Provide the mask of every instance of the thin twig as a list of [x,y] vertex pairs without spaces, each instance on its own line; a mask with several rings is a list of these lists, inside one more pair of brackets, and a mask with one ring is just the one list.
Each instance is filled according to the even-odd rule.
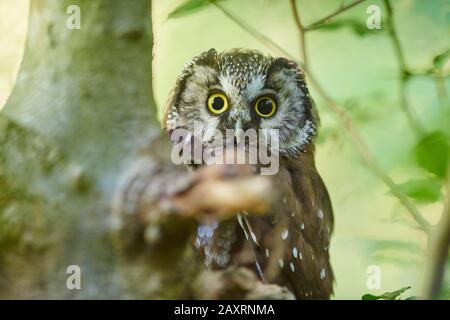
[[[383,170],[374,157],[353,123],[353,121],[343,108],[338,105],[326,92],[318,83],[313,76],[307,65],[305,65],[304,68],[312,82],[321,96],[327,103],[334,113],[336,113],[346,129],[349,135],[364,161],[381,180],[388,186],[391,191],[401,202],[408,210],[424,231],[428,230],[429,226],[428,222],[423,217],[418,210],[408,198],[399,190],[397,186],[387,174]],[[297,16],[298,23],[296,24],[300,35],[305,35],[297,12],[297,8],[295,4],[295,0],[291,0],[294,16]],[[300,36],[301,40],[304,41],[304,37]],[[406,96],[402,95],[402,96],[406,101]]]
[[300,15],[299,15],[296,3],[296,0],[290,0],[291,8],[296,26],[298,31],[299,37],[300,50],[303,62],[306,67],[308,59],[307,56],[306,42],[305,35],[305,31],[301,21]]
[[258,41],[274,52],[283,57],[288,58],[295,61],[302,66],[304,65],[300,62],[291,54],[271,39],[260,32],[247,23],[242,19],[234,15],[227,9],[217,2],[211,3],[216,6],[221,12],[245,31],[252,36]]
[[330,97],[327,94],[311,73],[310,71],[305,70],[308,74],[311,82],[314,86],[319,94],[326,102],[331,110],[338,115],[339,119],[347,131],[347,133],[352,140],[355,147],[368,167],[377,177],[381,179],[391,192],[402,204],[406,208],[413,218],[418,224],[421,229],[427,233],[430,228],[430,224],[421,214],[417,208],[399,189],[394,181],[387,175],[373,155],[357,129],[356,128],[352,120],[345,110]]
[[309,69],[284,50],[271,39],[263,35],[257,30],[253,28],[246,28],[246,24],[229,12],[225,12],[223,8],[216,4],[218,8],[234,21],[240,21],[239,26],[263,44],[280,54],[297,62],[302,66],[319,94],[325,101],[331,110],[336,114],[346,130],[348,134],[352,139],[353,144],[370,170],[385,183],[395,197],[397,197],[418,224],[421,230],[428,232],[430,225],[423,217],[411,201],[398,189],[396,185],[388,175],[384,173],[357,130],[354,126],[350,117],[340,105],[330,97],[326,93]]
[[417,115],[409,106],[407,95],[407,91],[408,79],[403,76],[400,80],[399,84],[400,106],[408,122],[408,124],[419,139],[425,131],[423,127],[420,123]]
[[384,0],[384,2],[386,9],[387,17],[386,15],[386,20],[389,34],[390,34],[393,45],[396,52],[398,62],[402,71],[406,71],[410,70],[407,67],[405,56],[402,49],[399,38],[396,31],[393,21],[393,16],[394,16],[391,4],[390,4],[389,0]]
[[391,4],[390,4],[389,0],[384,0],[385,5],[387,14],[386,18],[388,33],[392,42],[394,49],[395,54],[399,65],[400,79],[400,86],[399,90],[400,100],[400,105],[405,115],[410,126],[416,135],[420,137],[423,134],[424,130],[420,123],[418,118],[414,111],[409,106],[406,96],[406,87],[411,74],[409,67],[407,65],[404,53],[398,36],[394,24],[394,16]]
[[324,17],[304,27],[304,31],[309,31],[315,29],[323,24],[327,22],[334,17],[361,3],[365,1],[366,0],[357,0],[347,5],[342,5],[337,9]]
[[450,108],[450,99],[446,89],[444,81],[446,77],[449,77],[450,73],[444,73],[441,69],[433,68],[422,70],[415,70],[409,69],[409,77],[418,77],[422,76],[427,77],[432,77],[435,83],[436,89],[436,93],[442,108]]
[[215,1],[211,3],[216,6],[222,13],[239,26],[244,30],[248,32],[249,34],[262,43],[263,43],[270,49],[286,57],[291,57],[293,56],[286,51],[280,46],[274,42],[269,38],[254,28],[243,20],[236,17],[223,6],[218,2]]
[[[438,299],[444,277],[446,263],[450,245],[450,203],[448,191],[450,187],[450,181],[448,177],[445,185],[446,189],[446,199],[444,202],[444,209],[439,222],[436,226],[431,227],[428,233],[428,258],[425,275],[423,297],[427,299]],[[417,116],[408,105],[406,93],[406,88],[408,80],[412,74],[406,63],[405,56],[403,51],[394,24],[393,11],[389,0],[384,0],[387,13],[388,32],[392,41],[400,68],[401,78],[400,85],[401,105],[410,125],[419,136],[425,131],[418,120]],[[434,77],[436,82],[439,100],[443,105],[448,102],[444,85],[440,88],[440,83],[439,72],[430,72]]]
[[449,96],[446,90],[446,88],[444,82],[444,78],[442,74],[442,71],[438,70],[434,76],[435,84],[438,98],[440,102],[442,108],[450,108],[450,101]]

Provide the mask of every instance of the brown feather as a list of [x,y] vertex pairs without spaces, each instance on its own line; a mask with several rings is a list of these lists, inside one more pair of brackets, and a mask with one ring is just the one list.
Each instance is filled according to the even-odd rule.
[[[279,173],[275,176],[277,189],[280,193],[280,199],[266,216],[256,216],[241,214],[245,222],[244,234],[236,221],[231,220],[220,224],[215,231],[213,241],[202,251],[204,256],[210,255],[209,260],[212,260],[211,268],[222,268],[230,264],[250,267],[261,275],[262,280],[268,283],[276,283],[289,288],[298,299],[329,299],[333,292],[333,284],[334,278],[329,259],[329,252],[330,236],[333,229],[333,217],[330,199],[326,188],[320,176],[315,168],[311,149],[294,159],[283,159]],[[224,260],[223,255],[227,255],[226,264],[218,263]]]

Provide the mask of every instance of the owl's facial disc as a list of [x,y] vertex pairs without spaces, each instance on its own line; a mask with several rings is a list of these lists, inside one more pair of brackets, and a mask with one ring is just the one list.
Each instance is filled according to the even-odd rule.
[[228,129],[261,129],[278,130],[280,141],[280,152],[285,155],[292,156],[298,155],[315,138],[318,119],[304,79],[303,73],[296,63],[283,58],[273,58],[265,56],[255,51],[237,49],[218,53],[214,50],[210,50],[195,58],[188,64],[179,79],[167,123],[169,130],[176,128],[184,128],[190,131],[194,130],[194,121],[200,121],[208,132],[219,131],[223,133]]

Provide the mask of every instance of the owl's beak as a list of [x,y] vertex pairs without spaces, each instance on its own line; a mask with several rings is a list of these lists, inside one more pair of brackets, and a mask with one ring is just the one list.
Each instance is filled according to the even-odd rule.
[[236,144],[239,144],[242,139],[244,132],[242,128],[242,120],[238,118],[235,124],[235,138]]

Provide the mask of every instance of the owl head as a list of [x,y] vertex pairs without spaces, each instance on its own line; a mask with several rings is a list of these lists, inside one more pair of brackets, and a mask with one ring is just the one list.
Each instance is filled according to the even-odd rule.
[[287,59],[270,57],[253,50],[234,49],[218,53],[213,48],[190,60],[185,66],[177,81],[165,109],[163,124],[169,132],[178,128],[194,132],[194,122],[200,122],[210,132],[217,130],[224,133],[228,129],[278,129],[280,155],[292,157],[300,154],[313,140],[317,131],[318,119],[315,108],[307,88],[303,72],[296,63]]

